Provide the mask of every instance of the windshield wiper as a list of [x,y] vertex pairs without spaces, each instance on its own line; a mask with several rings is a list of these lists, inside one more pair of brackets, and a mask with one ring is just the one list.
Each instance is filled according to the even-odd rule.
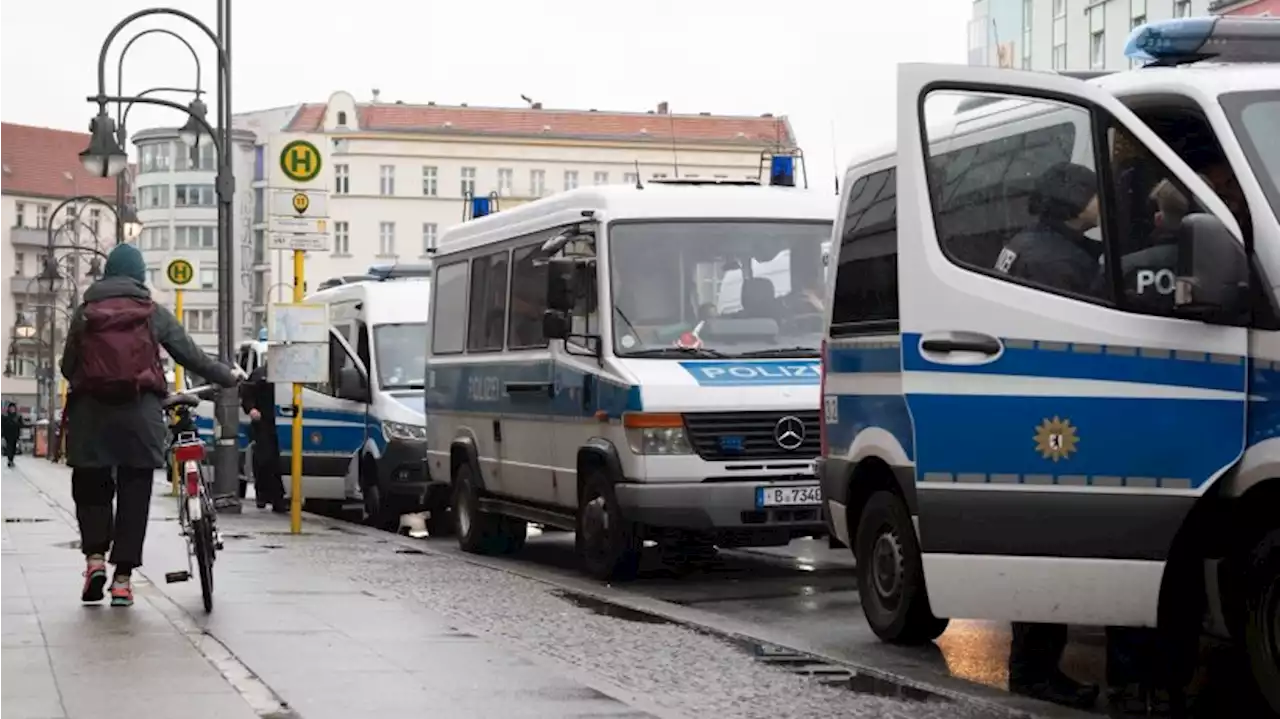
[[743,358],[784,357],[803,357],[807,358],[820,356],[819,350],[812,347],[804,346],[796,346],[792,347],[776,348],[736,353],[732,356]]
[[652,358],[677,356],[705,358],[724,358],[728,356],[724,353],[716,350],[706,348],[671,346],[646,349],[630,352],[623,356],[632,358],[639,357],[648,357]]

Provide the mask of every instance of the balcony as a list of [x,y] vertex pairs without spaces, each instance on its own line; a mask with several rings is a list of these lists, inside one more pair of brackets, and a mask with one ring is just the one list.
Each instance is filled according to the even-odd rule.
[[47,229],[43,228],[20,227],[16,226],[10,228],[10,240],[13,245],[18,246],[46,246],[48,241],[48,236]]

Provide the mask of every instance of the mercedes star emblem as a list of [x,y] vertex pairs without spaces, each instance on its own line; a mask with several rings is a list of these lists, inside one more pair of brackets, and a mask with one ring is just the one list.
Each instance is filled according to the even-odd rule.
[[779,447],[788,451],[793,451],[799,448],[804,442],[806,431],[802,420],[794,416],[785,416],[776,423],[774,430],[774,438]]

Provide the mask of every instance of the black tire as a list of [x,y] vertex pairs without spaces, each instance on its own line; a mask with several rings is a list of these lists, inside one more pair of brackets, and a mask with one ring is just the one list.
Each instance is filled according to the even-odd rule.
[[592,577],[602,580],[625,580],[634,577],[638,570],[643,543],[635,526],[621,515],[614,489],[603,468],[593,467],[585,471],[580,493],[575,542],[586,572]]
[[361,463],[360,475],[362,494],[362,522],[368,526],[382,530],[395,532],[399,529],[400,514],[396,510],[393,497],[383,493],[377,478],[376,466],[367,459]]
[[449,503],[441,501],[427,507],[428,515],[425,525],[429,535],[434,538],[451,536],[456,528],[456,523],[451,511]]
[[213,607],[213,565],[215,554],[212,523],[206,516],[192,522],[193,544],[201,588],[203,604],[206,613],[211,612]]
[[930,642],[945,631],[949,620],[935,617],[930,608],[924,581],[920,549],[909,512],[901,498],[889,491],[878,491],[871,496],[863,509],[854,540],[854,550],[860,599],[868,623],[879,638],[890,643],[912,645]]
[[1244,644],[1257,686],[1271,710],[1280,716],[1280,528],[1269,532],[1250,552],[1245,578]]
[[518,551],[523,547],[527,538],[527,522],[482,511],[479,507],[479,494],[474,469],[470,463],[462,462],[453,471],[453,498],[451,516],[453,520],[460,548],[466,552],[485,555],[507,554]]

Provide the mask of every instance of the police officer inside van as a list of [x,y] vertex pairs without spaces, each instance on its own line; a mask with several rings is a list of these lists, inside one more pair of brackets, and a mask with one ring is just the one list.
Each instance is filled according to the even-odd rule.
[[1028,210],[1037,218],[1034,224],[1013,237],[1002,250],[996,260],[994,270],[1044,286],[1075,294],[1096,295],[1101,243],[1086,236],[1086,232],[1098,226],[1098,180],[1092,169],[1066,162],[1049,167],[1038,179],[1030,196]]

